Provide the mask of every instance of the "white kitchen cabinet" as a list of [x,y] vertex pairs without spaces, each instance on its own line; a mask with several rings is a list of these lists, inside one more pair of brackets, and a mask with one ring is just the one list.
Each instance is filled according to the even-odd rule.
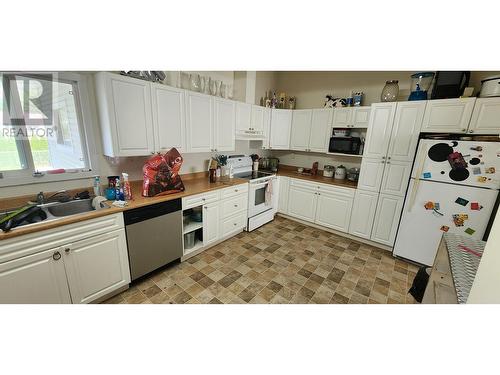
[[235,128],[237,133],[243,133],[247,131],[251,130],[252,124],[251,120],[252,120],[251,116],[252,112],[252,105],[247,103],[240,102],[236,102],[236,124]]
[[188,152],[209,152],[214,151],[215,147],[213,147],[214,141],[214,127],[213,104],[212,98],[211,96],[189,91],[186,91],[186,113],[187,147]]
[[140,156],[147,155],[155,151],[151,98],[151,83],[146,81],[111,73],[104,72],[96,74],[96,96],[99,112],[99,116],[103,141],[104,154],[111,157]]
[[476,98],[459,98],[455,99],[449,99],[431,100],[427,101],[421,132],[440,132],[463,133],[467,131],[473,110]]
[[363,154],[363,157],[383,159],[386,156],[391,134],[395,112],[396,112],[396,103],[376,103],[371,106],[371,110],[369,122]]
[[388,160],[394,160],[412,162],[414,158],[426,105],[427,101],[410,101],[408,102],[402,102],[397,104],[390,140],[388,152]]
[[313,109],[312,112],[311,127],[309,143],[309,151],[315,152],[319,152],[323,153],[327,152],[330,134],[331,125],[333,114],[332,109]]
[[404,201],[404,197],[400,197],[384,194],[380,194],[377,205],[376,213],[371,236],[371,240],[393,247],[394,243]]
[[406,192],[411,172],[412,163],[404,161],[388,160],[385,164],[384,172],[380,189],[381,193],[391,194],[400,196],[404,197]]
[[209,245],[215,242],[219,239],[220,211],[219,202],[216,202],[203,205],[203,246]]
[[376,210],[379,193],[366,191],[357,189],[355,194],[349,226],[349,233],[356,236],[367,239],[370,239]]
[[213,149],[218,152],[225,151],[235,151],[235,108],[236,106],[234,101],[220,98],[214,98],[214,140]]
[[288,150],[290,146],[290,134],[291,130],[292,114],[293,110],[279,109],[272,109],[271,114],[271,120],[270,143],[270,149],[278,149]]
[[71,299],[68,286],[62,254],[63,250],[58,248],[48,250],[16,259],[0,264],[0,303],[27,303],[31,304],[36,303],[50,304],[55,303],[71,303]]
[[371,109],[368,105],[363,107],[358,107],[336,108],[333,109],[333,122],[332,127],[337,128],[366,128],[368,127]]
[[371,111],[371,107],[369,106],[364,106],[362,107],[353,107],[352,110],[351,123],[351,127],[358,128],[366,128],[368,127]]
[[263,132],[262,149],[269,149],[270,145],[271,119],[271,109],[269,108],[263,108],[264,121],[263,128]]
[[500,134],[500,98],[496,97],[494,98],[477,98],[474,107],[471,120],[469,125],[468,132],[475,134],[492,134],[496,135]]
[[348,232],[352,206],[353,202],[353,198],[349,196],[340,194],[333,194],[320,191],[317,194],[317,205],[315,223],[323,226],[345,232]]
[[379,192],[384,170],[385,161],[380,158],[371,158],[363,157],[360,169],[360,173],[357,188],[363,190],[375,192]]
[[278,176],[279,184],[278,210],[279,213],[288,214],[288,204],[289,190],[290,178],[285,176]]
[[268,114],[269,110],[270,109],[260,106],[256,105],[252,105],[251,108],[250,126],[250,130],[260,132],[258,133],[263,133],[264,131],[266,119],[266,111]]
[[290,140],[290,149],[300,151],[309,151],[309,142],[311,131],[312,110],[294,110],[292,114],[292,118]]
[[333,111],[333,122],[332,126],[336,128],[346,128],[350,126],[351,124],[352,108],[334,108]]
[[296,180],[292,179],[290,182],[288,201],[288,215],[307,221],[314,222],[316,216],[317,194],[317,189],[311,188],[307,186],[302,186],[305,184],[296,184]]
[[169,150],[173,147],[177,148],[180,152],[184,152],[186,147],[186,136],[185,107],[184,103],[185,97],[184,90],[160,84],[154,83],[151,86],[152,105],[153,109],[152,111],[155,139],[155,151],[160,151],[164,152]]
[[130,284],[130,278],[127,247],[124,229],[120,229],[106,234],[92,237],[63,246],[64,258],[64,263],[66,267],[66,273],[73,303],[88,303],[108,294],[113,291]]

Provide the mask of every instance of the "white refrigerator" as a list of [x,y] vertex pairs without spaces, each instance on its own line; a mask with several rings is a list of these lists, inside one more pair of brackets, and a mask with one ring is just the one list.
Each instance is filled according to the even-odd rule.
[[420,141],[403,210],[402,216],[393,251],[394,255],[426,265],[432,265],[443,233],[450,232],[482,239],[495,204],[500,186],[500,142],[483,142],[424,139]]

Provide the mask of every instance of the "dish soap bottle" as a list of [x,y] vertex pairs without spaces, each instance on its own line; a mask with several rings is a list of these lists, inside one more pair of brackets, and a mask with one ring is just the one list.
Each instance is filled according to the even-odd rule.
[[101,196],[101,191],[100,176],[95,176],[94,179],[94,184],[93,186],[94,194],[97,198],[97,196]]

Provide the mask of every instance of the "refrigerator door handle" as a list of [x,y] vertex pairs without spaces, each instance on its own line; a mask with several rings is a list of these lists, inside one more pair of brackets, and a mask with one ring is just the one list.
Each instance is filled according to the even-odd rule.
[[414,181],[414,185],[412,190],[410,194],[409,202],[407,211],[410,212],[412,211],[414,205],[420,182],[420,178],[422,174],[423,169],[425,162],[425,158],[427,154],[427,144],[422,144],[422,146],[418,155],[419,157],[416,173]]

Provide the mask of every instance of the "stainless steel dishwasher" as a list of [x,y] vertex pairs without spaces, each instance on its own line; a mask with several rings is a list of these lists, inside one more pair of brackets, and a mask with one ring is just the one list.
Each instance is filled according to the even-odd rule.
[[174,200],[155,204],[130,210],[124,212],[124,217],[128,248],[129,259],[131,275],[131,279],[134,280],[171,262],[182,257],[183,253],[182,236],[182,211],[181,199]]

